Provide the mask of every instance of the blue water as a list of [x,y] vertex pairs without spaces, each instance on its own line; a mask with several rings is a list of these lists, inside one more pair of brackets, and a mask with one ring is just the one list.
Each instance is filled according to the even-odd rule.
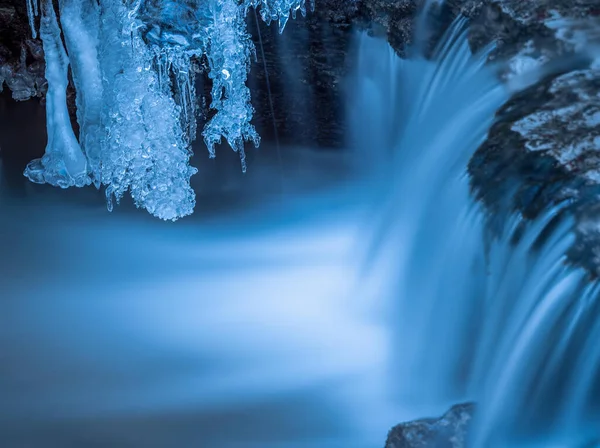
[[600,325],[588,316],[598,308],[596,285],[586,283],[583,273],[565,265],[564,253],[572,242],[571,223],[556,207],[531,224],[514,215],[493,238],[485,231],[485,213],[470,197],[465,165],[492,125],[495,111],[510,95],[484,61],[485,55],[471,56],[461,21],[450,31],[436,59],[399,60],[383,41],[357,36],[358,63],[351,80],[349,152],[323,155],[306,149],[284,148],[285,190],[276,189],[269,180],[278,177],[281,167],[275,157],[258,158],[245,177],[227,169],[227,159],[217,166],[200,166],[197,213],[175,224],[155,221],[125,204],[110,215],[92,191],[65,192],[29,185],[20,199],[4,190],[0,207],[1,270],[0,331],[0,437],[3,446],[274,447],[365,448],[382,446],[388,429],[399,421],[442,413],[452,403],[472,399],[479,404],[473,437],[474,446],[570,446],[597,435],[598,420],[592,403],[600,356],[597,340]]

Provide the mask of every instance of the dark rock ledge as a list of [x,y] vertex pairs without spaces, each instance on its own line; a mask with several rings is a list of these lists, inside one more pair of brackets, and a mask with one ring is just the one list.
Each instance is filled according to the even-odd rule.
[[394,427],[389,431],[385,446],[385,448],[461,448],[465,447],[471,420],[475,409],[475,405],[471,403],[455,405],[442,416],[438,418],[426,418],[400,424]]

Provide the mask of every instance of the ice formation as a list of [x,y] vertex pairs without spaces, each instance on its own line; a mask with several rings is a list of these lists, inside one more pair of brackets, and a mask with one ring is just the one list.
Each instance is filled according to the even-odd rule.
[[259,137],[250,121],[253,115],[253,109],[249,102],[250,93],[248,88],[245,84],[250,54],[249,36],[244,25],[244,11],[240,9],[237,0],[218,0],[209,3],[208,7],[211,15],[214,19],[210,24],[207,31],[210,37],[208,41],[207,55],[210,69],[210,77],[213,83],[211,108],[217,111],[216,115],[207,123],[203,135],[211,156],[214,157],[214,145],[222,140],[220,136],[224,136],[232,148],[241,155],[242,171],[246,170],[245,154],[243,146],[245,141],[252,140],[255,145],[259,145]]
[[[305,0],[246,0],[247,5],[256,7],[260,5],[261,9],[261,16],[264,21],[269,24],[273,21],[279,21],[279,32],[282,33],[289,18],[290,12],[295,19],[297,11],[300,10],[302,15],[306,15],[306,4]],[[309,0],[310,9],[314,9],[314,0]]]
[[[44,157],[30,162],[24,174],[32,181],[62,187],[93,185],[105,188],[109,211],[128,191],[137,206],[164,220],[174,220],[193,213],[195,195],[190,185],[190,177],[198,171],[189,165],[191,143],[196,137],[196,99],[193,58],[206,57],[212,82],[211,107],[215,112],[203,130],[203,136],[211,158],[215,156],[215,145],[225,139],[232,149],[240,154],[242,170],[246,171],[244,143],[250,141],[258,146],[260,138],[251,122],[254,111],[246,84],[250,58],[254,50],[251,38],[246,28],[245,18],[250,8],[256,8],[265,22],[278,21],[281,33],[291,13],[294,18],[298,10],[306,14],[306,0],[59,0],[58,18],[51,0],[26,0],[32,32],[36,36],[36,17],[41,14],[39,31],[46,57],[48,143]],[[69,64],[75,89],[79,135],[77,139],[70,122],[66,100]],[[310,9],[314,8],[314,0],[309,0]]]
[[101,138],[101,126],[100,115],[102,107],[102,84],[97,54],[98,41],[99,5],[93,0],[60,0],[60,7],[61,23],[64,34],[67,50],[70,55],[71,68],[76,89],[77,119],[80,127],[79,142],[87,157],[92,178],[98,188],[101,180],[100,169],[100,147],[98,143]]
[[46,68],[45,75],[48,82],[48,89],[46,97],[46,111],[48,135],[48,140],[44,156],[29,163],[24,174],[32,181],[38,183],[46,183],[64,188],[75,186],[81,187],[89,184],[89,178],[87,172],[87,161],[74,134],[70,121],[67,105],[66,92],[68,81],[68,70],[69,60],[62,42],[61,32],[52,3],[48,1],[42,4],[42,17],[40,23],[40,34],[45,52]]

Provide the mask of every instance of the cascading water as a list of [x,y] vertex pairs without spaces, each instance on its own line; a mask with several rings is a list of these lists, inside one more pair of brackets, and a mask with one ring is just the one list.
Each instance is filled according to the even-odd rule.
[[[597,287],[582,272],[565,264],[565,253],[572,242],[570,219],[559,205],[531,223],[516,215],[493,233],[486,225],[486,215],[470,197],[465,165],[493,123],[495,111],[511,94],[485,63],[486,52],[474,57],[469,50],[464,18],[453,24],[433,58],[399,59],[384,42],[362,35],[358,40],[358,62],[349,99],[355,158],[355,183],[325,190],[317,196],[288,196],[287,203],[209,220],[196,215],[173,227],[123,215],[108,216],[95,208],[22,207],[3,202],[0,223],[3,247],[28,256],[1,262],[4,271],[16,274],[2,278],[3,290],[11,292],[0,304],[0,396],[0,433],[9,446],[52,441],[56,446],[83,445],[89,440],[108,446],[119,446],[126,439],[136,446],[169,446],[366,448],[381,445],[387,429],[399,421],[440,412],[457,401],[472,400],[478,404],[472,435],[472,446],[516,446],[520,443],[569,446],[597,436],[600,356]],[[18,272],[35,272],[36,282]]]
[[487,284],[483,300],[475,315],[480,324],[478,331],[473,334],[475,342],[469,380],[469,391],[482,406],[476,426],[474,446],[521,444],[579,446],[598,437],[598,415],[589,407],[599,398],[592,393],[598,382],[588,371],[598,371],[598,349],[589,348],[597,326],[594,319],[598,309],[598,284],[589,282],[583,271],[566,265],[566,253],[573,241],[571,219],[561,216],[561,206],[548,211],[535,222],[528,225],[518,217],[513,218],[492,242],[489,251]]
[[[561,213],[564,207],[558,206],[531,223],[515,215],[502,229],[493,233],[486,231],[485,214],[470,196],[465,164],[485,138],[496,111],[511,94],[485,62],[489,48],[473,58],[468,45],[465,19],[458,19],[450,29],[432,59],[400,60],[384,42],[363,35],[359,44],[359,71],[355,80],[354,125],[359,154],[370,159],[373,190],[367,228],[366,263],[370,271],[364,279],[371,291],[374,287],[385,311],[386,324],[393,328],[393,362],[390,367],[391,387],[400,403],[411,403],[418,415],[438,415],[454,403],[471,400],[478,404],[472,446],[515,446],[523,442],[572,446],[600,436],[599,414],[592,408],[598,384],[600,347],[591,342],[597,329],[598,285],[590,282],[583,271],[566,265],[566,253],[573,242],[572,221]],[[363,110],[371,111],[366,119]]]
[[[417,396],[420,403],[443,400],[444,407],[457,399],[460,392],[455,383],[461,375],[462,363],[455,360],[463,348],[472,330],[472,322],[466,309],[480,298],[483,276],[483,238],[481,218],[470,197],[465,168],[470,156],[484,139],[497,109],[507,99],[507,93],[491,71],[484,67],[486,53],[476,58],[472,57],[466,37],[465,21],[461,19],[451,29],[434,61],[429,61],[419,57],[405,61],[395,56],[384,42],[363,37],[360,53],[369,59],[360,64],[366,72],[359,74],[361,89],[356,110],[364,109],[366,102],[376,99],[369,107],[376,120],[386,116],[380,129],[369,123],[364,129],[372,130],[383,137],[372,150],[385,168],[375,168],[374,211],[376,218],[365,231],[371,237],[366,260],[384,288],[380,293],[386,300],[390,324],[395,328],[398,360],[392,368],[397,376],[400,395]],[[369,144],[363,138],[361,145]]]

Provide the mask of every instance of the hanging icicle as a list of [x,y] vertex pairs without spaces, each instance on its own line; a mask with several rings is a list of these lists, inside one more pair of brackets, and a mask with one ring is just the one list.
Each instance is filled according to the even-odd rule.
[[[210,157],[215,157],[215,146],[224,140],[240,155],[242,170],[246,171],[244,144],[249,141],[259,146],[260,138],[251,122],[254,113],[246,81],[254,48],[244,20],[250,7],[259,8],[262,19],[269,23],[276,19],[282,32],[290,15],[306,14],[306,0],[147,0],[58,0],[60,18],[56,16],[52,0],[42,0],[40,33],[46,55],[48,145],[44,157],[29,164],[24,174],[32,181],[63,187],[89,185],[92,181],[97,188],[105,187],[109,211],[128,191],[137,206],[162,219],[173,220],[193,213],[195,197],[188,180],[197,170],[189,166],[192,142],[196,137],[196,117],[197,105],[192,58],[206,55],[213,83],[210,107],[216,112],[202,132]],[[75,89],[79,135],[77,140],[71,126],[66,101],[69,65]],[[32,36],[37,36],[35,24],[39,11],[38,0],[26,0]]]

